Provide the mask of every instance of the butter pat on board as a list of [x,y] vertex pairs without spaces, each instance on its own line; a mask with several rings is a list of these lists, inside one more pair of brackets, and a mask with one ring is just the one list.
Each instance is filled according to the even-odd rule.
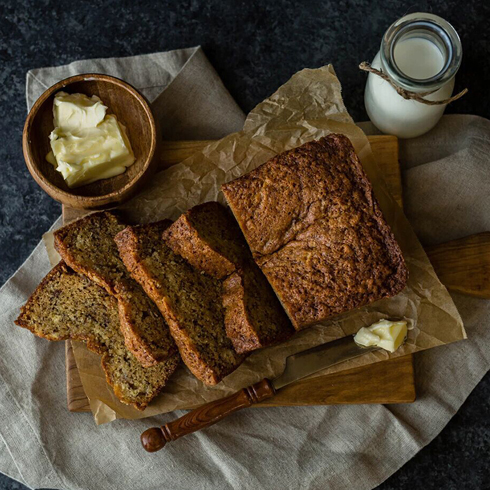
[[125,128],[114,115],[106,114],[107,108],[97,96],[88,97],[84,94],[71,94],[60,92],[55,95],[53,109],[54,129],[50,135],[51,152],[45,157],[63,176],[68,186],[72,188],[88,184],[98,180],[112,177],[122,174],[128,167],[134,163],[135,159]]
[[365,347],[376,346],[384,349],[392,353],[396,351],[402,344],[407,336],[407,321],[392,321],[384,319],[375,323],[369,327],[362,327],[357,333],[354,338],[356,343]]

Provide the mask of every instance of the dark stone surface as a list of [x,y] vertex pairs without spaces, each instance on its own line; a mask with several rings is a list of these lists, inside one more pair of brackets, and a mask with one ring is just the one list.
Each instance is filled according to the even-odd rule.
[[[490,69],[487,64],[490,54],[489,31],[490,3],[479,0],[448,0],[420,1],[415,4],[394,0],[390,2],[348,1],[222,1],[218,0],[125,2],[119,0],[59,1],[1,0],[0,5],[0,80],[1,84],[0,151],[0,284],[4,282],[22,263],[60,212],[60,207],[41,191],[28,174],[23,161],[21,146],[22,127],[26,114],[25,97],[25,74],[29,68],[64,64],[79,59],[98,57],[125,56],[180,48],[201,44],[231,93],[244,110],[248,111],[273,92],[295,72],[305,67],[316,67],[332,62],[343,85],[345,103],[355,120],[366,120],[363,102],[365,75],[356,68],[360,61],[372,59],[378,48],[382,34],[391,22],[408,12],[429,11],[442,16],[453,23],[460,34],[465,51],[463,64],[457,79],[456,90],[468,86],[471,92],[462,100],[449,107],[449,112],[477,114],[490,117],[490,100],[486,95],[490,80]],[[490,378],[488,374],[444,431],[425,449],[380,487],[384,490],[424,488],[433,489],[489,489],[490,419]],[[20,489],[25,487],[0,475],[0,489]]]

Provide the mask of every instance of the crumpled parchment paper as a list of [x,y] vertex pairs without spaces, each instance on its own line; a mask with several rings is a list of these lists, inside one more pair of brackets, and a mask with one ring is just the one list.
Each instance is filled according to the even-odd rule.
[[404,254],[410,273],[407,287],[396,297],[382,300],[347,313],[296,334],[289,342],[253,353],[240,367],[217,386],[207,388],[182,365],[162,393],[143,413],[119,402],[107,384],[100,363],[100,357],[88,351],[82,343],[73,342],[74,351],[82,382],[97,423],[105,423],[120,418],[142,418],[179,409],[192,408],[207,402],[230,394],[265,377],[273,378],[281,372],[288,355],[337,338],[353,334],[361,327],[368,325],[381,318],[407,319],[409,326],[409,334],[406,344],[393,354],[378,351],[330,368],[317,374],[325,374],[360,366],[446,344],[466,338],[461,318],[448,292],[438,279],[422,247],[399,206],[391,196],[376,165],[367,137],[352,121],[342,101],[341,87],[332,66],[328,65],[318,69],[305,69],[296,74],[274,94],[256,107],[248,116],[243,131],[235,133],[215,142],[182,163],[156,175],[147,189],[120,208],[131,221],[144,223],[166,218],[176,219],[182,212],[199,203],[215,200],[225,204],[220,185],[248,172],[278,153],[334,132],[343,133],[350,138],[370,179],[386,219],[392,228]]

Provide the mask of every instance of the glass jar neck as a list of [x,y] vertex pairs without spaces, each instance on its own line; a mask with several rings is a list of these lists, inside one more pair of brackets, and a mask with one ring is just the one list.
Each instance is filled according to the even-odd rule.
[[[381,44],[380,54],[382,70],[392,79],[395,84],[407,90],[415,92],[429,92],[439,89],[453,78],[460,67],[462,56],[462,48],[460,39],[455,29],[443,19],[433,14],[421,13],[414,13],[401,18],[391,25],[384,35]],[[401,43],[415,39],[419,41],[432,43],[434,48],[438,50],[442,57],[440,70],[426,78],[415,78],[404,72],[400,66],[400,60],[397,61],[395,54]],[[418,63],[417,58],[418,54],[416,48],[411,52],[405,53],[405,56],[410,56],[413,63]]]

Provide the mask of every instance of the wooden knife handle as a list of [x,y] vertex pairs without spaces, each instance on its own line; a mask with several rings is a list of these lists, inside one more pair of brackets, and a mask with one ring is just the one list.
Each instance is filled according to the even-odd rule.
[[149,452],[154,452],[163,448],[166,444],[190,433],[192,433],[215,424],[227,416],[239,410],[250,406],[272,397],[275,393],[274,387],[267,378],[255,384],[243,389],[236,393],[230,396],[210,402],[163,426],[151,428],[142,433],[141,440],[144,449]]
[[468,295],[486,299],[490,299],[490,232],[485,232],[433,246],[426,247],[427,254],[440,280],[448,289]]

